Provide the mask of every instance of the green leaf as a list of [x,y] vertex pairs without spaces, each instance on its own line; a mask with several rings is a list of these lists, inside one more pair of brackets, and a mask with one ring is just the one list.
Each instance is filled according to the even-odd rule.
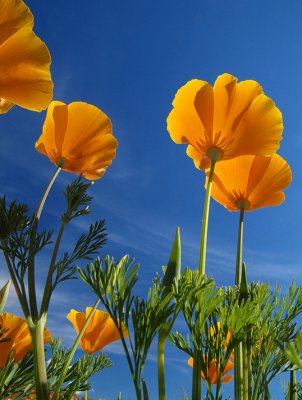
[[180,230],[179,226],[176,230],[175,237],[168,264],[167,267],[163,280],[163,286],[165,286],[169,288],[172,287],[173,282],[175,277],[176,281],[180,278],[181,264],[181,245],[180,234]]
[[0,314],[2,313],[6,303],[8,297],[10,285],[10,280],[8,280],[6,284],[4,286],[0,291]]
[[248,299],[249,295],[249,291],[247,278],[246,271],[246,267],[245,263],[242,263],[242,276],[240,284],[239,293],[239,298],[240,300],[244,300]]

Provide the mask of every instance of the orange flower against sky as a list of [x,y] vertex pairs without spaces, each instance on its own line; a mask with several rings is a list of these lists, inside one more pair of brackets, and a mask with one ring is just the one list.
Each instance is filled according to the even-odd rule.
[[210,166],[210,159],[225,160],[241,155],[249,154],[260,155],[272,155],[279,147],[283,129],[282,114],[271,99],[264,94],[262,88],[256,81],[248,80],[237,83],[237,78],[227,73],[218,76],[213,87],[207,82],[196,79],[190,81],[178,90],[173,102],[173,108],[167,119],[167,128],[173,141],[179,144],[188,144],[187,153],[194,161],[196,167],[203,170]]
[[[2,335],[0,339],[11,339],[7,341],[0,342],[0,368],[2,368],[5,364],[9,354],[12,350],[12,359],[18,363],[32,347],[32,341],[30,333],[28,329],[27,322],[23,319],[17,316],[13,315],[9,313],[0,314],[0,325],[1,329],[6,329],[6,332]],[[44,331],[44,343],[49,343],[51,336],[49,331],[46,328]]]
[[[201,378],[205,381],[207,377],[208,378],[211,384],[216,384],[218,379],[218,376],[220,372],[219,366],[219,362],[218,365],[216,359],[214,359],[210,362],[208,362],[207,361],[205,355],[204,357],[204,362],[207,362],[207,375],[205,376],[203,372],[201,372]],[[230,360],[228,360],[225,368],[222,374],[222,381],[223,383],[227,383],[231,381],[233,379],[233,375],[227,375],[229,371],[233,369],[234,365]],[[188,365],[192,367],[193,367],[194,361],[192,357],[188,360]]]
[[238,211],[243,207],[245,211],[248,211],[263,207],[277,205],[281,204],[286,197],[282,191],[290,184],[292,177],[291,171],[289,166],[281,156],[276,154],[272,157],[254,156],[249,155],[238,157],[231,160],[221,162],[216,165],[213,180],[212,193],[212,197],[230,211]]
[[[120,336],[118,330],[115,325],[108,313],[100,310],[96,310],[93,315],[81,339],[80,344],[81,348],[88,354],[92,354],[99,351],[107,345],[112,342],[120,339]],[[72,323],[78,335],[92,309],[91,307],[86,307],[86,314],[83,312],[78,312],[72,309],[67,316],[68,320]],[[123,326],[123,336],[128,337],[127,329]]]
[[33,24],[33,17],[30,11],[23,1],[19,0],[6,0],[0,2],[0,68],[1,72],[0,77],[0,113],[5,113],[15,104],[28,109],[36,111],[40,111],[46,108],[49,104],[52,98],[52,94],[53,84],[51,80],[50,69],[50,57],[49,52],[45,44],[36,36],[32,30]]
[[57,166],[61,166],[63,170],[78,174],[82,174],[88,179],[98,179],[104,174],[108,166],[111,165],[116,153],[117,141],[113,135],[111,122],[107,115],[95,106],[82,102],[74,102],[67,105],[58,101],[53,101],[49,107],[43,127],[43,131],[35,146],[40,153],[47,155],[50,160]]

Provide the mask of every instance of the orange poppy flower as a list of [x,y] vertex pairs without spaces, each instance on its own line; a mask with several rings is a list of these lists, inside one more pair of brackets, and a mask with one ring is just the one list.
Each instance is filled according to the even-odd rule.
[[[82,350],[89,354],[92,354],[99,351],[107,345],[112,342],[120,339],[120,335],[115,325],[113,320],[108,313],[100,310],[95,310],[95,311],[81,339],[80,344]],[[86,307],[86,314],[83,312],[79,312],[73,309],[70,312],[67,316],[67,318],[73,325],[78,335],[92,309],[91,307]],[[128,337],[127,329],[123,325],[123,336]]]
[[[0,314],[0,325],[1,329],[7,329],[1,337],[1,341],[3,339],[9,339],[8,341],[0,342],[0,369],[4,366],[11,351],[12,353],[12,358],[15,362],[19,362],[32,347],[32,341],[31,337],[26,320],[19,317],[6,312],[7,313]],[[49,343],[51,336],[49,331],[45,327],[44,334],[44,343]]]
[[78,174],[82,174],[88,179],[98,179],[104,174],[107,168],[111,164],[116,152],[117,141],[113,135],[111,122],[107,115],[95,106],[82,102],[74,102],[67,105],[59,101],[53,101],[49,107],[43,127],[43,131],[35,146],[38,151],[47,156],[56,166],[60,166],[63,170]]
[[29,9],[22,0],[8,0],[0,2],[0,68],[1,72],[0,77],[0,114],[5,113],[15,104],[33,111],[40,111],[46,108],[52,99],[52,94],[53,84],[51,80],[50,69],[50,64],[51,60],[49,52],[46,46],[32,31],[33,23],[33,17]]
[[[206,378],[203,372],[201,372],[201,378],[204,380],[209,379],[210,383],[212,384],[216,384],[218,379],[219,373],[220,375],[219,363],[217,363],[216,359],[211,360],[211,362],[207,362],[207,357],[203,355],[204,362],[208,363],[207,364],[206,368],[207,372]],[[224,376],[234,367],[234,365],[229,359],[222,374],[222,382],[224,383],[228,383],[233,379],[233,375]],[[194,363],[194,361],[192,357],[188,360],[188,365],[192,367],[193,367]]]
[[237,78],[226,73],[218,76],[213,87],[207,82],[196,79],[190,81],[178,90],[173,102],[173,109],[167,118],[167,128],[173,141],[179,144],[188,144],[187,153],[194,161],[196,167],[203,170],[209,167],[211,159],[224,160],[247,154],[262,155],[271,155],[275,153],[279,146],[283,131],[282,115],[271,99],[264,94],[262,88],[256,81],[248,80],[237,83]]
[[249,211],[268,206],[280,205],[286,197],[282,191],[290,184],[292,177],[291,171],[289,166],[281,156],[276,154],[272,157],[254,156],[249,155],[238,157],[227,161],[223,161],[216,165],[213,180],[212,193],[212,197],[230,211],[239,211],[242,207],[245,211]]

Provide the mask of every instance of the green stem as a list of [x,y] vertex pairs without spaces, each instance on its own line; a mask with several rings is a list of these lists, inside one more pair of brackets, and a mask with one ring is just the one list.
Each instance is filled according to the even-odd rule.
[[88,392],[86,389],[84,392],[84,400],[88,400]]
[[58,166],[56,170],[50,179],[50,180],[42,196],[38,206],[35,213],[35,219],[39,220],[44,206],[46,200],[48,196],[50,190],[54,182],[58,175],[61,170],[61,167]]
[[244,212],[244,208],[241,208],[240,211],[239,223],[238,230],[237,252],[236,267],[235,285],[240,285],[241,281],[242,266],[242,262],[243,236],[243,232]]
[[242,343],[240,343],[235,347],[234,352],[234,368],[235,372],[234,377],[234,385],[235,399],[238,400],[242,400],[243,382],[242,360]]
[[97,307],[100,302],[100,299],[97,299],[83,326],[76,339],[67,358],[64,366],[60,375],[54,392],[53,399],[54,400],[59,400],[59,396],[61,388],[72,360],[79,343],[95,311]]
[[200,245],[199,268],[200,275],[203,276],[205,275],[206,251],[207,245],[207,240],[208,224],[209,216],[210,200],[212,184],[214,172],[215,165],[217,160],[214,156],[211,160],[211,165],[207,183],[206,193],[205,196],[203,214],[201,234]]
[[242,343],[242,357],[243,377],[243,400],[249,400],[249,393],[248,395],[249,389],[249,374],[248,376],[249,371],[248,366],[247,347],[247,343],[246,338],[245,338]]
[[11,261],[7,253],[5,243],[2,241],[3,252],[5,259],[15,290],[16,293],[21,307],[24,315],[26,319],[30,316],[30,313],[26,295],[26,293],[20,289],[14,270],[13,265],[12,267]]
[[290,373],[290,381],[289,396],[289,400],[298,400],[297,389],[296,371],[295,370],[291,370]]
[[267,354],[265,358],[264,356],[264,359],[261,364],[260,367],[257,372],[257,376],[253,389],[253,393],[252,400],[256,400],[259,398],[258,395],[259,388],[260,384],[261,377],[263,376],[263,371],[267,363],[267,358],[269,355],[269,351],[267,351]]
[[161,332],[159,332],[158,339],[158,351],[157,355],[158,369],[158,382],[159,400],[164,400],[166,399],[165,390],[165,381],[164,360],[164,350],[165,344],[167,337],[165,334],[161,334]]
[[43,194],[36,210],[32,224],[30,235],[30,244],[28,262],[28,293],[30,310],[34,323],[38,318],[38,312],[36,295],[35,280],[35,255],[33,251],[36,238],[36,234],[39,220],[42,212],[43,207],[48,195],[51,188],[57,176],[62,169],[58,166],[50,180]]
[[46,315],[47,313],[50,301],[52,285],[52,276],[54,272],[54,268],[61,240],[64,231],[65,225],[63,221],[60,228],[57,237],[49,267],[45,285],[40,311],[40,315]]
[[193,366],[192,387],[192,400],[200,400],[201,398],[201,361],[199,351],[194,346]]
[[[240,343],[234,348],[234,359],[235,369],[234,386],[235,396],[236,400],[241,400],[243,395],[243,355],[242,344]],[[242,267],[243,231],[244,211],[244,207],[240,207],[240,212],[238,230],[237,253],[236,263],[236,267],[235,284],[240,287],[241,279]]]
[[251,399],[252,397],[252,350],[250,338],[250,332],[248,333],[247,350],[247,354],[248,372],[248,399]]
[[33,349],[33,357],[34,365],[35,381],[36,395],[37,399],[44,400],[49,400],[49,396],[46,367],[45,358],[44,337],[45,319],[40,319],[34,323],[29,317],[27,321],[30,332],[31,333]]

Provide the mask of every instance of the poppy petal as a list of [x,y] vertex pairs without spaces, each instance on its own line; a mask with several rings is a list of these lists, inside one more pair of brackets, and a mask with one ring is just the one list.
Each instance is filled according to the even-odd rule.
[[50,56],[46,45],[28,28],[22,28],[15,33],[0,46],[0,66],[1,70],[0,83],[0,97],[6,101],[34,111],[40,111],[46,108],[51,101],[53,84],[51,78],[49,69],[50,61]]

